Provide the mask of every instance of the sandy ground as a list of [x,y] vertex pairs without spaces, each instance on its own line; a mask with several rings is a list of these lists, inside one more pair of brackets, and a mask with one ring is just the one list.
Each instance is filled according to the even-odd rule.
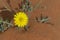
[[[30,28],[29,31],[26,32],[25,31],[20,31],[19,33],[18,30],[15,29],[15,28],[11,28],[6,31],[6,32],[0,34],[0,40],[60,40],[60,0],[41,0],[41,5],[44,6],[45,8],[38,8],[32,12],[30,13],[31,15],[30,15],[30,19],[34,19],[37,16],[38,18],[42,12],[43,16],[46,16],[46,15],[49,16],[52,19],[50,21],[54,24],[53,26],[48,24],[38,23],[35,21],[34,20],[31,20],[29,21]],[[18,7],[17,2],[15,2],[20,0],[13,0],[11,1],[12,7],[15,8],[15,7]],[[32,4],[35,5],[39,0],[31,0]],[[0,8],[2,8],[4,6],[0,3]],[[4,0],[5,1],[5,0]],[[19,3],[19,2],[18,2]],[[13,4],[12,3],[13,3]],[[4,15],[5,15],[5,14]],[[5,16],[4,16],[5,17]]]

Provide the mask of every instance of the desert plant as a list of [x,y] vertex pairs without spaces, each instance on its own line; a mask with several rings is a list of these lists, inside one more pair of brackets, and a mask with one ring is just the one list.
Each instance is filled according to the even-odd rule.
[[12,26],[14,25],[9,22],[7,21],[9,20],[5,20],[5,22],[1,16],[0,19],[0,31],[3,32],[5,31]]

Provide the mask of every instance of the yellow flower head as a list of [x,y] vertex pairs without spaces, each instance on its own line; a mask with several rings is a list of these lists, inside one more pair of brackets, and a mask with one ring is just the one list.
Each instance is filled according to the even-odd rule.
[[25,12],[18,12],[18,14],[17,12],[15,16],[14,14],[14,24],[18,26],[19,27],[25,27],[28,23],[28,17]]

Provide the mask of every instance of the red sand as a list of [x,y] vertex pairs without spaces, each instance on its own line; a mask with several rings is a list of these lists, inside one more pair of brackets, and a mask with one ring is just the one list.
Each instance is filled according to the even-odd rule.
[[[60,0],[42,0],[41,5],[47,7],[45,9],[39,8],[35,10],[32,12],[31,11],[31,15],[30,18],[33,19],[37,16],[37,17],[40,16],[41,12],[42,12],[45,17],[46,15],[50,17],[52,19],[50,21],[53,23],[55,24],[52,26],[48,24],[38,23],[32,20],[30,20],[29,25],[31,26],[30,30],[26,32],[22,31],[18,32],[19,31],[14,28],[11,28],[9,29],[5,32],[1,34],[0,35],[0,40],[60,40]],[[12,0],[11,2],[12,4],[13,2],[12,7],[18,7],[17,3],[15,2],[20,0]],[[39,1],[37,0],[30,0],[33,2],[33,6],[34,5]],[[1,5],[0,3],[1,7],[3,7],[2,3]]]

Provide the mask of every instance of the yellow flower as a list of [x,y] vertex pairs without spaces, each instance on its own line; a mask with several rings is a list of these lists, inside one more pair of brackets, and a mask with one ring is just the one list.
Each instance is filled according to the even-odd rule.
[[14,14],[14,24],[18,26],[19,27],[25,27],[28,23],[28,17],[25,12],[18,12],[18,14],[17,12],[15,16]]

